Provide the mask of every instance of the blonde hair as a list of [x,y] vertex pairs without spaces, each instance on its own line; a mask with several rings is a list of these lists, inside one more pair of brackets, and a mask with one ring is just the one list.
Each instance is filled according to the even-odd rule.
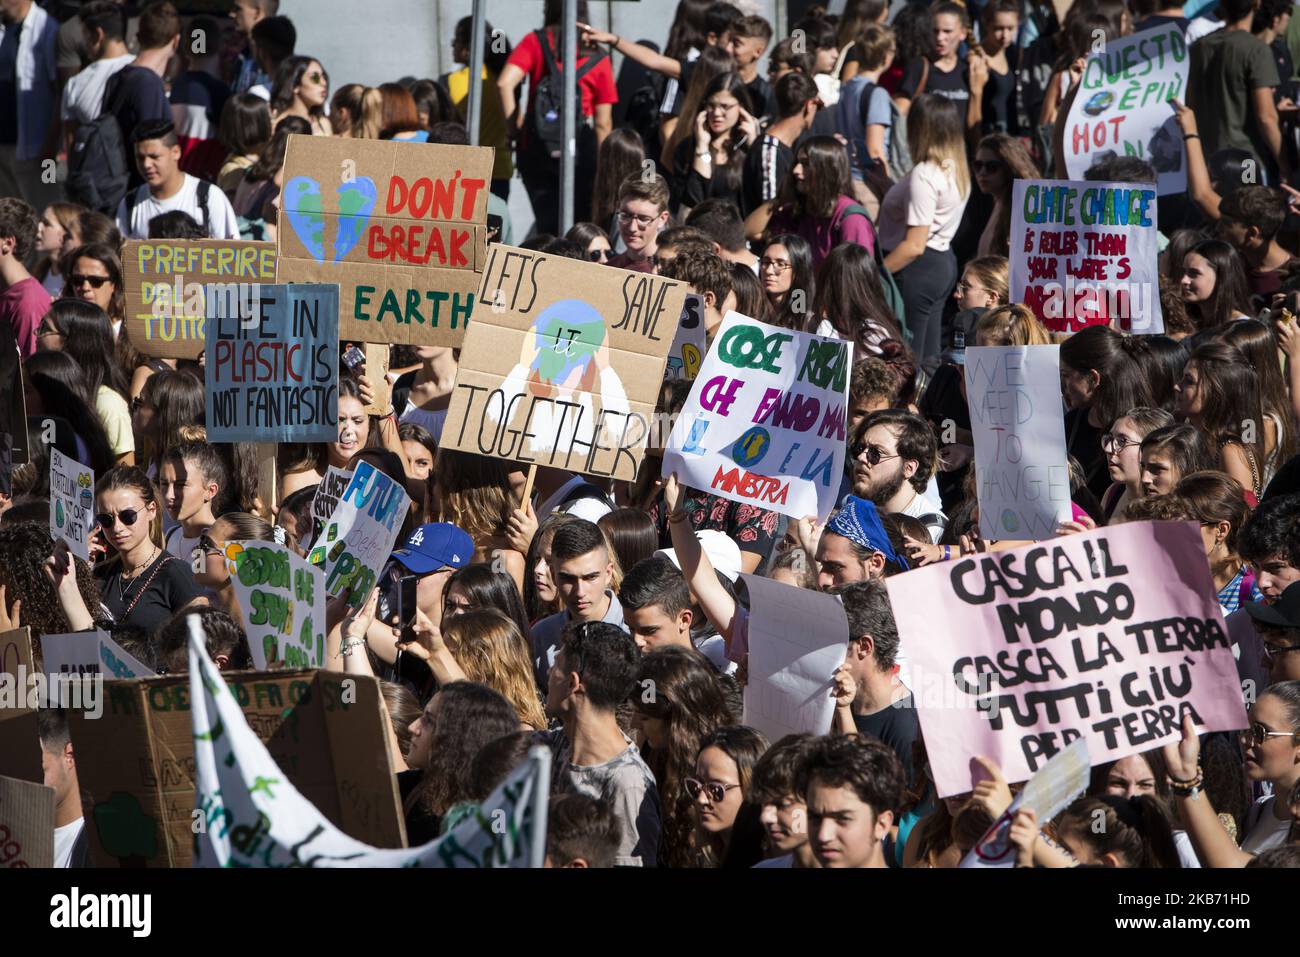
[[985,345],[1019,346],[1028,345],[1049,345],[1053,343],[1050,334],[1028,307],[1014,303],[994,308],[985,313],[976,323],[973,332],[973,338]]
[[1009,303],[1009,260],[1003,256],[985,256],[974,259],[967,263],[965,270],[987,290],[995,294],[1000,305]]
[[482,608],[455,616],[445,621],[442,629],[449,648],[469,680],[488,686],[502,695],[517,711],[521,722],[537,730],[545,730],[548,722],[537,693],[529,646],[516,623],[496,608]]
[[360,116],[352,118],[351,138],[379,139],[383,129],[384,117],[384,100],[382,91],[377,87],[367,87],[361,97]]
[[910,150],[915,166],[928,161],[953,177],[962,198],[968,196],[970,189],[970,177],[966,157],[965,111],[957,107],[954,101],[934,94],[924,93],[911,104],[906,120],[906,128]]
[[896,41],[894,31],[887,25],[871,22],[863,28],[857,40],[862,56],[862,68],[869,71],[878,69],[883,66],[888,56],[896,52]]

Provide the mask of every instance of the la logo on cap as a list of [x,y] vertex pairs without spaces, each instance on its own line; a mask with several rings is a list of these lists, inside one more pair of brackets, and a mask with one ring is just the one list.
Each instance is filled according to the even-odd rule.
[[409,543],[411,545],[421,545],[423,541],[423,532],[422,528],[418,528],[413,534]]

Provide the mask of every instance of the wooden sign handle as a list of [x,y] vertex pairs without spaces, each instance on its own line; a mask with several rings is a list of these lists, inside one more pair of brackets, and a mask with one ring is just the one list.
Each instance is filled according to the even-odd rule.
[[[391,385],[388,381],[389,359],[390,350],[387,343],[365,343],[365,374],[371,385],[374,396],[373,403],[364,409],[368,415],[383,415],[388,412],[391,401]],[[398,414],[401,410],[392,410]]]
[[537,467],[536,463],[532,463],[529,467],[524,488],[523,490],[521,507],[526,508],[531,499],[532,492],[535,482],[537,471]]

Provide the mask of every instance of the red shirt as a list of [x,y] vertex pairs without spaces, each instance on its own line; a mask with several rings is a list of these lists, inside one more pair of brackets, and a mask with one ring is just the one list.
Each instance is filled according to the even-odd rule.
[[[584,117],[593,117],[595,105],[612,104],[619,102],[610,58],[604,55],[604,59],[578,81]],[[546,59],[535,31],[531,31],[520,40],[507,59],[507,63],[517,66],[528,74],[530,90],[534,90],[548,71]],[[560,41],[557,33],[549,28],[546,32],[557,64],[560,68],[564,67],[560,53]],[[578,65],[580,69],[589,57],[579,56]]]
[[39,324],[51,307],[52,299],[38,280],[29,277],[0,292],[0,318],[10,323],[23,360],[29,358],[36,350],[36,334]]
[[652,257],[645,257],[639,260],[634,260],[626,252],[613,257],[609,260],[608,265],[615,267],[648,274],[653,273],[655,264]]

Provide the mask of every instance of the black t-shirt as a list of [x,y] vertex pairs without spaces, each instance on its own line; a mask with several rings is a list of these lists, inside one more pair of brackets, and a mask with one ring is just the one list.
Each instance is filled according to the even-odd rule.
[[155,561],[138,575],[127,581],[122,580],[120,559],[94,569],[99,582],[104,603],[117,625],[130,625],[150,633],[201,593],[189,565],[164,551]]
[[1065,420],[1068,453],[1077,459],[1083,471],[1087,486],[1099,500],[1111,483],[1106,456],[1101,445],[1101,430],[1087,422],[1088,409],[1075,409],[1066,413]]
[[[441,821],[439,817],[417,807],[410,808],[405,814],[408,847],[416,847],[431,842],[439,837]],[[420,769],[412,769],[397,773],[397,780],[400,798],[404,805],[409,796],[417,789],[423,778],[424,771]]]
[[875,737],[893,749],[898,756],[908,782],[912,781],[913,767],[913,744],[921,734],[913,696],[909,694],[897,702],[871,715],[853,715],[858,733]]
[[771,135],[763,135],[758,142],[751,147],[744,164],[742,214],[746,216],[766,200],[774,198],[786,176],[794,164],[794,150]]
[[1019,58],[1019,47],[1011,47],[1006,51],[1009,69],[1007,73],[1002,74],[990,69],[988,79],[982,95],[982,128],[984,133],[1006,133],[1010,135],[1020,135],[1019,113],[1016,101]]
[[136,166],[132,138],[134,130],[142,122],[171,119],[170,103],[162,79],[149,68],[127,66],[112,77],[106,85],[104,105],[115,104],[116,108],[112,111],[118,122],[127,152],[127,165],[131,175],[130,188],[135,188],[143,183]]
[[908,63],[897,92],[900,97],[911,99],[915,97],[924,72],[926,73],[925,84],[920,92],[934,94],[960,101],[964,104],[969,98],[968,64],[963,60],[959,59],[956,67],[951,72],[942,72],[933,62],[929,63],[928,71],[924,70],[922,62],[919,58]]
[[774,89],[761,74],[756,76],[753,80],[745,84],[745,88],[750,100],[752,115],[759,119],[766,117],[774,117],[776,113],[776,106]]

